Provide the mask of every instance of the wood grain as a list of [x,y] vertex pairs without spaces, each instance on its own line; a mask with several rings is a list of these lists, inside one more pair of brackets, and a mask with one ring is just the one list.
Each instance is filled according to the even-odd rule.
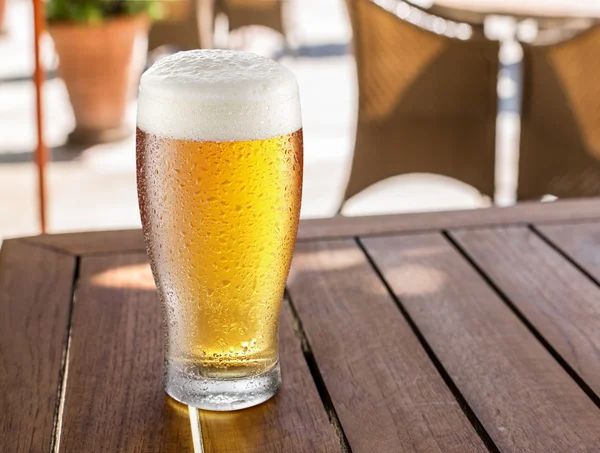
[[394,291],[465,398],[502,452],[538,452],[551,453],[600,451],[600,411],[513,313],[444,237],[438,234],[416,235],[365,239],[364,244]]
[[472,210],[377,216],[357,217],[336,217],[329,219],[314,219],[300,221],[299,240],[307,240],[319,238],[337,238],[423,231],[434,231],[444,229],[472,226],[480,226],[502,224],[527,223],[580,219],[600,218],[600,200],[596,198],[587,199],[558,201],[551,203],[529,202],[506,208],[491,208]]
[[556,246],[572,258],[600,283],[600,223],[594,222],[584,223],[560,225],[536,225],[537,230],[548,239]]
[[112,452],[194,452],[186,409],[166,398],[161,386],[162,364],[162,337],[159,304],[145,254],[82,258],[80,277],[75,294],[68,363],[68,375],[59,451]]
[[[431,231],[452,228],[501,224],[528,223],[580,219],[600,218],[600,199],[588,199],[560,201],[552,203],[540,203],[536,202],[522,203],[512,207],[426,213],[357,217],[338,217],[322,219],[305,219],[301,221],[298,236],[299,241],[330,238],[346,238],[356,236],[377,235],[404,232]],[[78,255],[100,253],[115,253],[129,251],[145,251],[142,230],[123,230],[36,236],[26,239],[32,242],[56,248],[65,252]]]
[[[62,424],[61,451],[116,452],[193,452],[192,436],[187,410],[182,406],[166,398],[161,386],[162,366],[162,329],[159,304],[151,274],[144,253],[83,258],[73,314],[72,337],[69,353],[68,383]],[[277,398],[259,407],[229,415],[202,413],[201,418],[205,452],[339,452],[339,444],[329,423],[288,318],[285,314],[281,327],[282,335],[284,386]]]
[[289,293],[299,315],[313,353],[353,453],[374,452],[480,452],[487,451],[429,358],[363,254],[353,240],[298,244],[288,284]]
[[49,451],[53,433],[53,421],[60,379],[62,351],[65,344],[75,263],[74,258],[27,244],[17,240],[8,240],[3,243],[0,257],[0,449],[3,453]]
[[145,250],[143,234],[140,229],[130,230],[100,231],[49,235],[43,235],[27,238],[27,241],[38,244],[57,249],[66,253],[77,255],[108,253],[117,253],[141,251]]
[[[600,396],[600,337],[597,330],[600,325],[600,288],[591,281],[528,228],[505,227],[481,230],[466,230],[452,232],[452,236],[529,321],[596,394]],[[568,237],[579,237],[571,233]],[[595,251],[600,254],[600,247]]]
[[341,452],[342,449],[324,410],[302,352],[300,344],[292,326],[292,317],[286,302],[282,309],[280,329],[280,356],[283,378],[282,388],[274,398],[266,403],[246,410],[226,413],[200,411],[206,453],[245,453],[282,452],[297,453],[328,452]]

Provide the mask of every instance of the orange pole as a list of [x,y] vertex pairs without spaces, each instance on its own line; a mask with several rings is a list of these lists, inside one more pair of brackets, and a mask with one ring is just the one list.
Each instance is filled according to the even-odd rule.
[[36,162],[38,171],[39,207],[40,224],[42,233],[46,233],[46,190],[45,169],[48,151],[44,142],[43,131],[42,91],[45,75],[44,69],[42,66],[40,54],[40,42],[44,26],[44,7],[43,0],[33,0],[34,26],[35,60],[35,68],[34,79],[36,91],[36,110],[37,132]]

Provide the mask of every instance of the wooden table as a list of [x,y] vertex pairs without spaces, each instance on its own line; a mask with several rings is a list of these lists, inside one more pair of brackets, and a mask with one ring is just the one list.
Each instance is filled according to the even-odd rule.
[[161,388],[162,340],[159,306],[139,231],[103,232],[36,237],[4,241],[0,258],[0,451],[4,452],[193,452],[194,433],[203,440],[205,452],[433,452],[442,453],[489,452],[600,452],[600,199],[550,203],[527,204],[505,209],[307,221],[303,223],[283,307],[280,331],[283,386],[277,397],[258,407],[232,413],[191,412],[191,424],[187,408],[166,398]]

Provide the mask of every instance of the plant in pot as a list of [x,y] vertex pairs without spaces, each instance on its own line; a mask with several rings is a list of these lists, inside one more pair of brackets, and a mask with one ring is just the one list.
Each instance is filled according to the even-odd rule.
[[157,16],[158,3],[148,0],[49,0],[46,9],[49,32],[53,39],[59,60],[59,73],[65,83],[74,112],[76,127],[69,137],[71,141],[95,143],[117,140],[123,138],[132,132],[124,123],[127,105],[134,91],[145,63],[149,22]]

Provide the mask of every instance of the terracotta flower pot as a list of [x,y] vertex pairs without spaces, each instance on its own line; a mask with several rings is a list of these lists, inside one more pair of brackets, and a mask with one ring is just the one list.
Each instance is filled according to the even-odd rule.
[[145,60],[147,40],[148,21],[145,16],[113,18],[98,25],[83,25],[67,23],[52,23],[49,28],[59,59],[59,72],[66,85],[76,120],[76,129],[70,136],[70,140],[91,143],[106,142],[123,138],[133,132],[124,125],[127,104],[137,85]]
[[4,30],[4,20],[6,8],[6,0],[0,0],[0,34],[2,34]]

